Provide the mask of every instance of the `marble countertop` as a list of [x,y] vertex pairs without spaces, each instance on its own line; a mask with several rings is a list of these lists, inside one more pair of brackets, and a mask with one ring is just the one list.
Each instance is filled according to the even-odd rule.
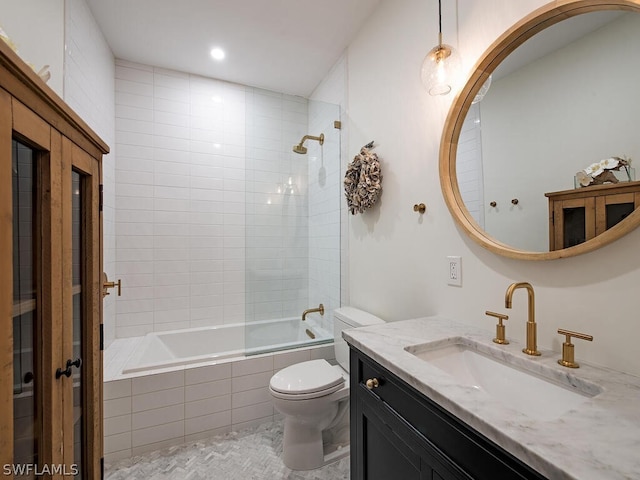
[[[568,479],[591,480],[640,479],[640,378],[605,368],[588,365],[580,361],[580,345],[576,347],[576,360],[582,364],[579,369],[571,369],[558,365],[558,352],[540,349],[542,355],[538,357],[528,356],[521,352],[523,345],[514,341],[507,345],[498,345],[492,342],[492,335],[486,331],[438,316],[389,323],[343,331],[346,341],[482,434],[542,474],[553,480]],[[595,387],[598,394],[553,420],[536,419],[470,386],[459,385],[450,375],[406,351],[405,347],[427,343],[444,344],[461,337],[473,341],[477,350],[506,360],[517,367],[544,374],[560,383],[567,383],[588,389]]]

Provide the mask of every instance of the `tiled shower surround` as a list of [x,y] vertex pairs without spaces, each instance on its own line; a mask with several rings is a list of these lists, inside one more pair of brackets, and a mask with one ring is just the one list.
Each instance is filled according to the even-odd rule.
[[[188,74],[117,60],[116,69],[116,277],[123,280],[122,296],[116,303],[116,338],[133,337],[156,331],[295,316],[321,302],[329,309],[339,306],[340,249],[339,131],[332,127],[339,114],[337,106],[327,114],[318,106],[310,120],[308,100]],[[308,141],[309,155],[296,155],[291,148],[311,129],[323,129],[327,139],[323,151]],[[310,241],[312,225],[323,225],[322,231]],[[309,201],[309,183],[313,186],[315,200]]]
[[[268,390],[270,376],[285,366],[314,358],[334,358],[333,345],[226,360],[215,365],[180,367],[167,371],[121,375],[122,366],[141,336],[150,332],[300,316],[304,309],[324,303],[326,327],[331,331],[332,310],[340,305],[341,132],[334,124],[341,114],[338,106],[168,70],[117,60],[115,69],[116,137],[116,278],[122,279],[122,296],[116,300],[116,339],[105,353],[105,459],[109,461],[274,420],[275,413]],[[293,154],[292,148],[305,135],[325,135],[324,146],[307,140],[308,155]]]

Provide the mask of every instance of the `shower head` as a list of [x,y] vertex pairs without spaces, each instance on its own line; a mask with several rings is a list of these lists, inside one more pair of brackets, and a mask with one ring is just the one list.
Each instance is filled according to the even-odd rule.
[[308,149],[301,144],[298,144],[293,147],[293,151],[298,154],[306,154]]
[[308,139],[310,140],[314,140],[318,141],[322,146],[324,142],[324,134],[322,133],[321,132],[320,136],[316,136],[306,135],[301,139],[300,143],[296,145],[293,147],[293,151],[298,154],[306,154],[307,152],[307,148],[303,146],[304,142]]

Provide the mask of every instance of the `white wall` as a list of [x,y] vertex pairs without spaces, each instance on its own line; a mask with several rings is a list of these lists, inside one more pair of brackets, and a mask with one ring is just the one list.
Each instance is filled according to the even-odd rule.
[[[87,5],[84,0],[65,0],[65,34],[66,40],[64,82],[65,100],[110,147],[110,154],[104,156],[102,166],[104,190],[103,199],[103,253],[104,269],[110,280],[114,280],[116,275],[115,266],[115,145],[114,58]],[[115,295],[106,296],[103,302],[103,316],[105,340],[105,349],[115,337]]]
[[0,25],[16,45],[20,55],[24,61],[33,65],[38,72],[44,65],[50,65],[51,78],[47,83],[59,96],[63,98],[64,42],[65,0],[1,0],[0,5]]
[[[484,327],[489,337],[494,334],[494,320],[484,316],[485,310],[504,311],[504,293],[511,281],[530,281],[536,289],[536,308],[540,347],[560,351],[561,341],[555,330],[560,327],[593,334],[593,343],[579,342],[576,347],[576,358],[640,375],[636,343],[640,333],[640,324],[637,320],[637,285],[640,281],[640,256],[636,251],[640,238],[639,229],[613,244],[583,256],[546,262],[529,262],[504,258],[487,251],[475,244],[454,224],[442,197],[438,174],[438,149],[445,116],[454,97],[429,97],[420,85],[419,70],[423,57],[437,39],[437,4],[429,5],[421,0],[384,1],[351,45],[348,52],[350,156],[365,142],[376,139],[384,173],[383,194],[378,208],[350,219],[350,285],[351,304],[368,310],[390,321],[438,313],[465,323]],[[444,40],[459,47],[466,67],[470,68],[488,46],[511,25],[546,2],[542,0],[467,0],[459,2],[458,35],[446,32],[456,32],[453,4],[443,3]],[[526,295],[517,293],[507,326],[508,337],[523,342],[525,337]],[[446,255],[462,255],[462,288],[446,285]],[[422,218],[411,209],[416,202],[426,202],[427,212]]]

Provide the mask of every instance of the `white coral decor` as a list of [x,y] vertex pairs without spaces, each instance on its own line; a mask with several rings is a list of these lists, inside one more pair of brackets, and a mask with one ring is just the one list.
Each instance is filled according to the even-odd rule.
[[618,170],[623,167],[628,170],[628,167],[631,163],[631,159],[616,157],[611,157],[589,165],[587,168],[576,173],[576,178],[581,186],[587,186],[593,184],[602,184],[607,182],[616,183],[619,181],[611,171]]

